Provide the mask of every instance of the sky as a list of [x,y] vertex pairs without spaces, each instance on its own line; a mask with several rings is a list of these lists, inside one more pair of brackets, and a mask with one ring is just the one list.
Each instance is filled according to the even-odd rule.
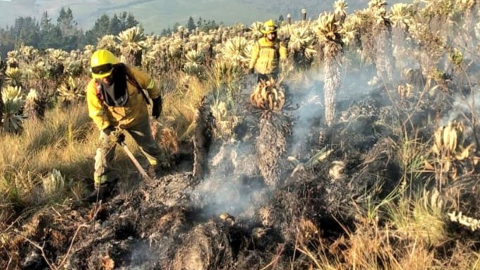
[[[75,20],[84,31],[91,29],[98,18],[104,14],[111,16],[125,12],[132,13],[148,33],[160,34],[162,30],[174,26],[177,22],[185,26],[190,16],[197,22],[199,18],[213,20],[217,23],[222,23],[227,26],[239,23],[249,25],[257,21],[266,21],[270,19],[278,19],[280,15],[286,18],[287,14],[291,14],[292,19],[300,19],[302,9],[306,8],[308,19],[316,19],[320,13],[333,9],[334,0],[220,0],[0,0],[0,27],[13,26],[16,18],[29,16],[39,19],[43,13],[47,12],[50,18],[55,22],[62,7],[71,9]],[[347,0],[347,12],[354,12],[355,8],[366,8],[369,0]],[[411,4],[412,0],[388,0],[389,6],[399,2]]]
[[45,10],[54,23],[55,22],[62,7],[71,9],[74,17],[78,24],[84,31],[92,28],[96,20],[104,14],[111,16],[114,14],[120,14],[124,12],[132,13],[145,29],[147,33],[160,33],[163,29],[171,27],[177,22],[185,26],[190,16],[196,21],[200,18],[208,20],[215,20],[216,23],[223,23],[227,25],[232,25],[237,22],[249,24],[258,20],[262,21],[267,20],[270,15],[268,11],[255,7],[246,0],[125,0],[14,0],[8,1],[0,0],[0,27],[13,26],[16,18],[30,16],[39,19]]

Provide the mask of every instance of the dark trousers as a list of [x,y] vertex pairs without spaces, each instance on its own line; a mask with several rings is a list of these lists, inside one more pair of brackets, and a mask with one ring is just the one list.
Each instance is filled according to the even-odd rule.
[[278,73],[262,74],[258,73],[257,76],[258,76],[257,79],[257,83],[258,83],[262,80],[267,81],[268,79],[269,81],[271,77],[272,78],[276,81],[278,78]]

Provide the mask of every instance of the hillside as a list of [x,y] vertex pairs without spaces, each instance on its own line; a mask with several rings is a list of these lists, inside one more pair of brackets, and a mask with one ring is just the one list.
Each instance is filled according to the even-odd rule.
[[[184,26],[191,15],[196,21],[199,17],[209,20],[214,20],[218,23],[222,22],[226,25],[232,25],[237,22],[249,24],[255,21],[264,21],[270,18],[277,19],[281,14],[285,17],[289,12],[294,20],[301,17],[301,11],[304,7],[307,11],[307,17],[316,18],[318,14],[326,10],[331,10],[334,0],[323,1],[303,0],[294,1],[282,0],[274,0],[270,1],[264,0],[178,0],[174,1],[162,0],[143,0],[139,1],[127,0],[108,1],[96,0],[66,0],[62,1],[54,0],[12,0],[10,1],[0,1],[0,10],[6,11],[0,17],[0,28],[9,25],[13,25],[15,18],[22,16],[31,16],[39,19],[44,10],[53,18],[57,17],[61,7],[68,7],[72,9],[75,19],[84,30],[91,28],[96,20],[103,14],[112,15],[116,13],[131,12],[135,17],[145,28],[147,32],[160,33],[162,29],[168,28],[178,22]],[[349,1],[348,12],[367,7],[368,0]],[[390,4],[400,3],[396,0],[387,2]]]
[[[318,20],[297,20],[278,28],[279,44],[287,47],[287,57],[280,60],[278,79],[261,80],[258,74],[250,74],[249,64],[261,33],[233,25],[205,31],[180,31],[160,37],[146,34],[138,26],[125,30],[115,40],[110,34],[80,50],[40,49],[24,45],[8,54],[0,73],[0,146],[0,269],[141,270],[288,270],[295,269],[450,270],[479,269],[480,259],[480,127],[478,118],[480,85],[480,10],[476,0],[431,0],[422,5],[398,5],[388,10],[383,0],[370,0],[370,8],[353,13],[322,14]],[[108,122],[107,108],[100,113],[89,113],[84,90],[89,82],[88,100],[95,102],[91,63],[94,49],[109,49],[123,63],[138,66],[152,76],[147,88],[157,85],[161,92],[163,111],[158,119],[150,118],[152,135],[161,148],[160,169],[148,177],[143,171],[150,163],[133,140],[136,132],[123,125],[109,135],[109,142],[99,141],[99,131],[88,115],[104,116]],[[107,155],[113,154],[110,183],[101,197],[92,198],[94,171],[99,165],[94,158],[108,142]],[[124,78],[123,66],[114,64],[112,68],[113,78]],[[109,106],[124,117],[135,107]],[[130,101],[141,96],[135,91],[128,94]],[[115,81],[116,86],[132,81]]]

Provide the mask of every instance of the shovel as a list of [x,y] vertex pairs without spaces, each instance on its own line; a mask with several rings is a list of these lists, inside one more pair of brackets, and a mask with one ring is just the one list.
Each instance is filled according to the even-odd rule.
[[117,142],[124,150],[133,163],[140,173],[144,178],[146,180],[150,183],[153,183],[153,180],[147,173],[137,160],[129,149],[124,141],[125,137],[125,136],[122,132],[117,138]]

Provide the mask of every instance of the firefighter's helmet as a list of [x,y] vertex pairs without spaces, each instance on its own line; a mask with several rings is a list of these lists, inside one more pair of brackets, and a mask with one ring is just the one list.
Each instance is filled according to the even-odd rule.
[[273,33],[277,31],[277,26],[273,20],[269,20],[265,22],[261,30],[262,33],[264,34],[268,34]]
[[94,52],[91,58],[91,62],[90,69],[93,78],[102,78],[106,77],[110,75],[113,69],[114,65],[118,63],[118,59],[116,58],[114,54],[107,50],[102,49]]

